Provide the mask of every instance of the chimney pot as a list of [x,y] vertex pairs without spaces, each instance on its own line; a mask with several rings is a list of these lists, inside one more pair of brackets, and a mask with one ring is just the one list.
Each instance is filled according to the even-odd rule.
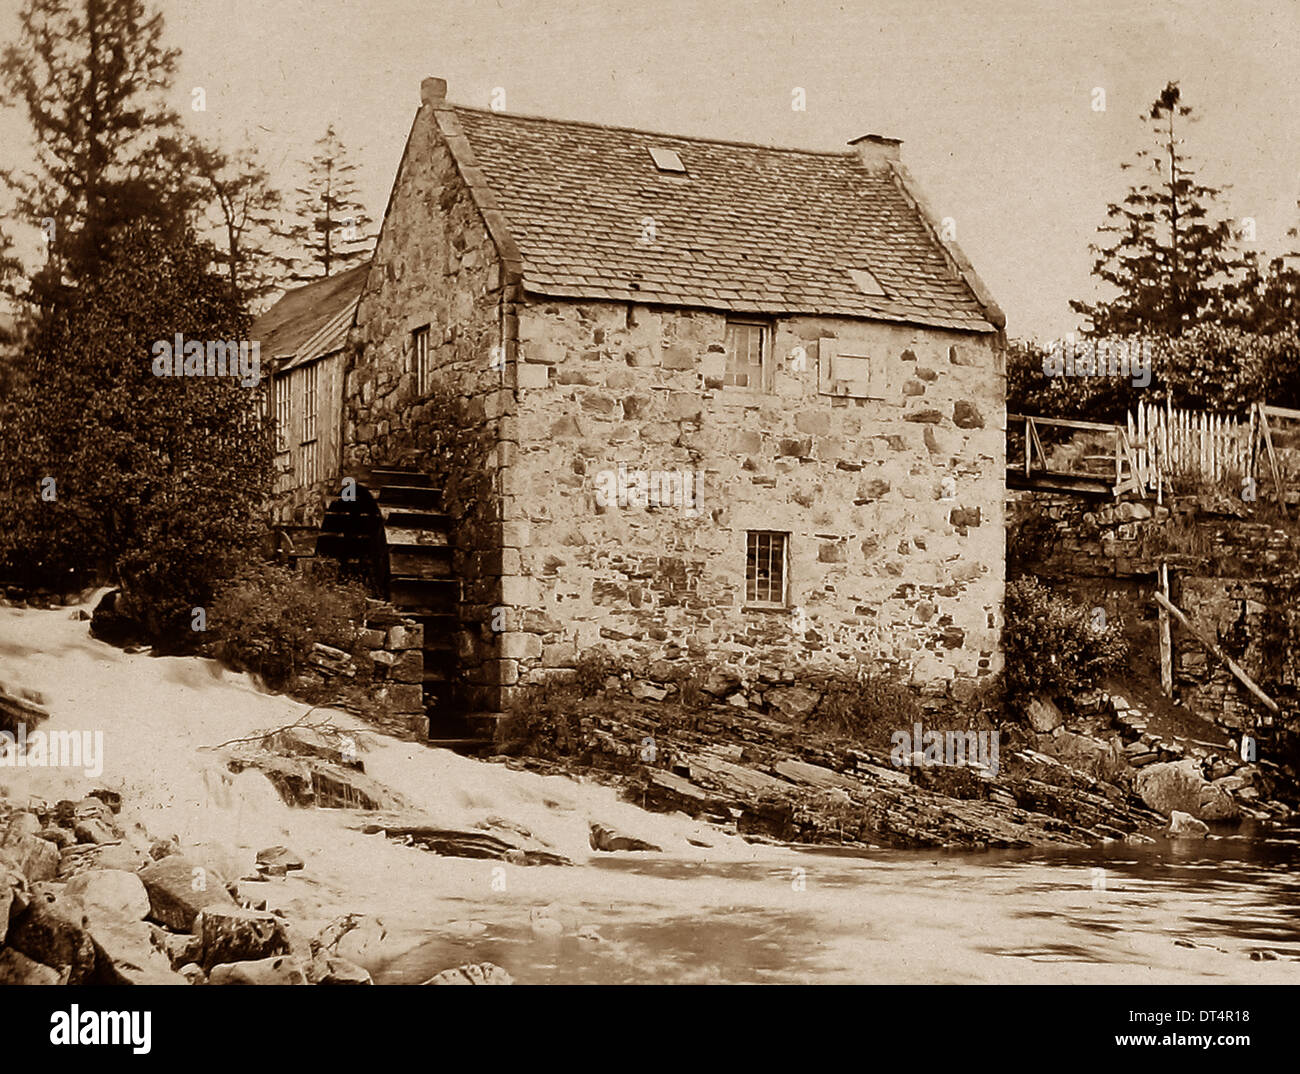
[[889,161],[897,162],[901,160],[901,139],[872,134],[868,134],[847,143],[857,149],[861,163],[869,169],[876,170],[886,167]]
[[445,100],[447,91],[447,83],[445,79],[433,77],[425,77],[421,83],[421,100],[423,105],[436,104]]

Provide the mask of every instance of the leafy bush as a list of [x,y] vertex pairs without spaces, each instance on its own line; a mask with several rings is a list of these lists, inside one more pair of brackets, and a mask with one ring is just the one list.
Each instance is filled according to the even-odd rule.
[[282,688],[304,667],[314,644],[320,642],[355,654],[358,650],[358,636],[366,610],[366,592],[358,583],[340,582],[332,569],[316,564],[297,572],[270,563],[257,563],[238,572],[235,577],[219,588],[209,610],[210,651],[231,666],[258,674],[270,688]]
[[1054,592],[1030,576],[1010,582],[1006,588],[1004,639],[1004,679],[1008,704],[1021,710],[1036,693],[1059,697],[1096,687],[1106,675],[1119,669],[1127,658],[1127,645],[1116,623],[1095,617],[1093,609]]
[[831,734],[847,736],[865,745],[887,745],[893,732],[920,719],[921,710],[915,694],[904,684],[881,672],[864,669],[856,676],[830,676],[815,685],[824,693],[810,720],[811,726]]
[[610,676],[618,673],[617,665],[612,656],[602,647],[596,647],[581,654],[576,663],[573,684],[580,696],[589,698],[604,689],[605,680]]

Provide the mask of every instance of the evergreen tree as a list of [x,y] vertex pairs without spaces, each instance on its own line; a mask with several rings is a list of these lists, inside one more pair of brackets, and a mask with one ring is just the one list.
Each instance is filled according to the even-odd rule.
[[45,306],[63,286],[76,286],[97,274],[113,229],[146,217],[163,226],[182,227],[190,193],[176,178],[174,163],[179,118],[166,102],[178,52],[162,45],[163,17],[148,10],[144,0],[26,0],[19,17],[19,40],[6,48],[0,63],[0,102],[24,112],[31,126],[36,155],[34,170],[0,169],[0,181],[11,191],[17,216],[42,233],[50,256],[45,267],[28,281],[26,296]]
[[1221,319],[1230,295],[1226,288],[1247,263],[1237,251],[1230,220],[1215,214],[1215,204],[1223,189],[1203,184],[1182,149],[1181,126],[1194,120],[1191,107],[1183,103],[1178,84],[1170,81],[1145,116],[1154,144],[1138,151],[1136,163],[1122,166],[1142,168],[1143,174],[1121,203],[1112,203],[1099,233],[1113,237],[1109,245],[1089,247],[1096,256],[1092,274],[1118,290],[1118,296],[1095,303],[1072,301],[1070,306],[1089,320],[1088,333],[1107,336],[1158,335],[1176,337],[1200,321]]
[[294,280],[304,281],[333,275],[367,259],[371,252],[371,241],[364,231],[372,222],[360,200],[355,177],[357,166],[348,159],[347,151],[331,124],[322,138],[317,141],[315,155],[303,164],[307,174],[307,182],[297,190],[291,218],[276,231],[292,251],[279,259]]

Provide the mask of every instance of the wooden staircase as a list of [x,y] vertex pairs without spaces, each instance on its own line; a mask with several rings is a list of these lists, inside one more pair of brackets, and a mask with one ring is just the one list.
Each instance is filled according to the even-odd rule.
[[382,467],[351,474],[367,495],[357,495],[358,507],[336,501],[326,513],[316,551],[354,565],[369,563],[369,569],[362,568],[375,591],[382,593],[401,613],[423,625],[423,687],[430,743],[468,753],[490,745],[490,730],[466,713],[457,688],[457,641],[460,583],[453,571],[450,516],[444,511],[442,490],[433,487],[430,476],[410,468]]

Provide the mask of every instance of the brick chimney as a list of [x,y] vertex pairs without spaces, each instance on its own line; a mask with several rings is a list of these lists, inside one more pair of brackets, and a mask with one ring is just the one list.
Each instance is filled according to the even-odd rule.
[[421,83],[421,100],[423,105],[436,105],[446,100],[447,84],[445,79],[433,77],[425,77]]
[[878,170],[887,166],[888,161],[900,162],[901,158],[900,148],[902,143],[900,139],[873,134],[869,134],[850,141],[848,144],[856,148],[861,162],[868,170]]

